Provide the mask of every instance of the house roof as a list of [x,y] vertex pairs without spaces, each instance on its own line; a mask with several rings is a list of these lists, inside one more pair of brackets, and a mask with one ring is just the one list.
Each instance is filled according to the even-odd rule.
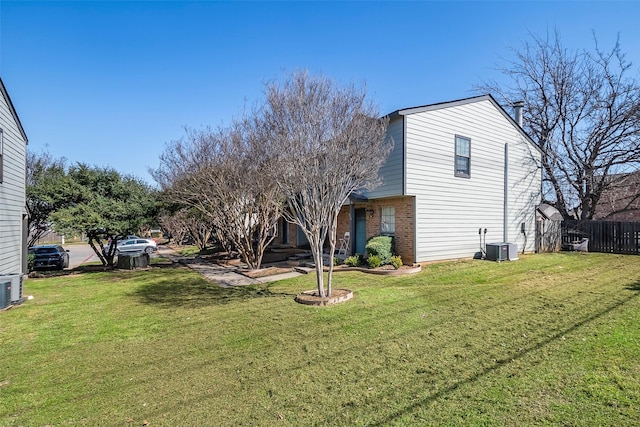
[[17,113],[14,107],[10,97],[3,82],[0,76],[0,91],[2,95],[5,99],[8,105],[10,111],[26,144],[28,143],[28,139],[25,132]]
[[495,99],[491,94],[486,94],[484,95],[477,96],[461,99],[425,105],[421,106],[399,109],[388,114],[388,117],[392,119],[396,117],[436,110],[458,106],[483,101],[490,101],[505,118],[535,147],[540,150],[534,142],[524,130],[514,119],[511,115],[507,113],[504,109]]

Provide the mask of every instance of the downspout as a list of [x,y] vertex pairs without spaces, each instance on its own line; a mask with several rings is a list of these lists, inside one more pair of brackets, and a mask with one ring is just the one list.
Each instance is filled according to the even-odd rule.
[[503,198],[504,196],[503,205],[503,242],[507,243],[509,241],[508,230],[508,223],[509,219],[508,210],[508,186],[509,182],[508,177],[508,166],[509,158],[508,147],[508,143],[505,143],[504,150],[504,181]]

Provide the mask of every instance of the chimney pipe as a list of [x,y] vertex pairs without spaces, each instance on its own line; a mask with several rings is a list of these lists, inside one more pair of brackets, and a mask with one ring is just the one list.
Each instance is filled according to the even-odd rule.
[[517,101],[512,104],[515,122],[521,127],[523,127],[523,117],[522,112],[524,105],[524,101]]

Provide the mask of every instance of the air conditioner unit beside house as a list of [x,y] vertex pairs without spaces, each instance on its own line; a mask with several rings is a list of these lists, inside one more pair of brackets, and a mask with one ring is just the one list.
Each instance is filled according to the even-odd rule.
[[486,259],[499,262],[509,260],[513,261],[518,259],[518,253],[517,244],[511,243],[491,243],[486,245]]
[[499,262],[508,260],[508,245],[501,243],[491,243],[486,245],[486,259],[492,261],[497,261]]
[[10,303],[18,304],[23,301],[23,274],[20,273],[16,274],[0,274],[0,282],[6,281],[6,280],[10,281],[11,292],[10,295]]
[[0,280],[0,310],[5,308],[10,305],[11,291],[11,280]]

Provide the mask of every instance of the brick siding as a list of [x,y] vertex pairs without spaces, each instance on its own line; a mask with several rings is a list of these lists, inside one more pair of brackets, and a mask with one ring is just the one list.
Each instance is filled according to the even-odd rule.
[[[414,197],[398,197],[394,198],[372,200],[365,203],[357,203],[352,206],[356,209],[365,209],[369,211],[366,215],[366,239],[381,234],[381,211],[383,207],[395,207],[395,232],[394,236],[395,250],[396,254],[401,256],[404,263],[409,264],[413,263],[415,259],[415,244],[414,232],[415,228],[414,209]],[[351,230],[351,206],[343,206],[338,216],[337,231],[338,238],[342,237],[344,233]]]

